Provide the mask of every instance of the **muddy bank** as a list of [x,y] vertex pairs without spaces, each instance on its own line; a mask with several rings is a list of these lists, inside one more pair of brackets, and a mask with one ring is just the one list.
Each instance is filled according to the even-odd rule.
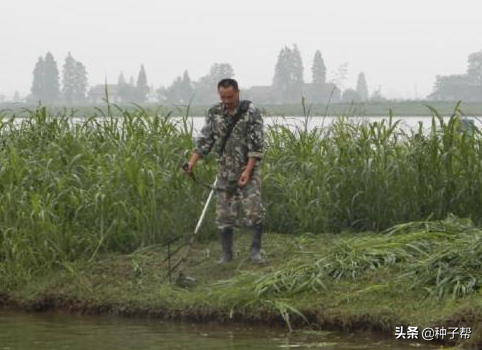
[[[108,304],[99,304],[89,300],[80,300],[67,298],[50,294],[46,294],[30,301],[25,300],[21,301],[6,297],[2,298],[1,304],[2,308],[33,312],[59,311],[69,313],[88,315],[114,315],[124,317],[151,318],[182,322],[218,322],[222,323],[260,325],[279,328],[286,328],[285,320],[276,312],[265,310],[252,315],[244,313],[231,313],[224,310],[193,309],[188,311],[176,309],[172,310],[168,307],[152,309],[131,304],[126,305],[114,303]],[[308,330],[337,331],[353,333],[368,331],[380,332],[388,338],[394,338],[390,324],[403,324],[398,320],[394,319],[388,323],[376,316],[371,314],[361,315],[325,315],[322,310],[303,310],[303,317],[295,316],[291,318],[291,328],[298,330]],[[478,349],[482,348],[479,328],[473,332],[473,337],[468,341],[448,340],[434,340],[430,342],[446,346],[457,346],[463,348]],[[444,325],[465,323],[474,324],[481,316],[469,313],[465,314],[455,315]],[[418,343],[421,347],[428,342],[419,339]],[[442,327],[445,323],[436,323]]]

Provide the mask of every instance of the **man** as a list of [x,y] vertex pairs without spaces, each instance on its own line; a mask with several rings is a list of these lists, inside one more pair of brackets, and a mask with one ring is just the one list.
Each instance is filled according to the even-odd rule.
[[[221,102],[211,107],[206,116],[205,124],[197,141],[196,146],[189,160],[185,173],[190,174],[199,159],[206,157],[214,146],[218,154],[218,178],[216,196],[216,223],[220,231],[223,254],[219,262],[226,263],[233,259],[233,228],[236,224],[237,218],[237,204],[240,203],[244,213],[245,224],[252,230],[252,240],[250,252],[250,259],[258,264],[263,262],[260,252],[262,231],[265,212],[261,199],[261,161],[263,154],[263,121],[259,110],[249,101],[240,101],[238,83],[233,79],[223,79],[218,84],[218,91]],[[239,117],[230,135],[226,138],[229,123]]]

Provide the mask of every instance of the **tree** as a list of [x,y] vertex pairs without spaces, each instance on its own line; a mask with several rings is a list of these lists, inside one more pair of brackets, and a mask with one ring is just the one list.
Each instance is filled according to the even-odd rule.
[[367,85],[364,73],[360,72],[358,76],[356,88],[356,92],[357,92],[359,96],[361,101],[367,101],[369,97],[369,94]]
[[462,100],[466,102],[475,101],[480,101],[482,98],[482,86],[478,85],[474,85],[473,80],[466,74],[462,75],[437,76],[434,88],[434,92],[428,96],[429,99],[440,100],[450,100],[454,101],[458,100]]
[[294,45],[292,50],[286,46],[281,49],[278,58],[275,68],[275,71],[272,83],[272,87],[277,99],[277,100],[285,102],[292,102],[301,97],[301,92],[303,85],[303,66],[300,53],[296,44]]
[[[194,91],[192,82],[190,78],[187,70],[185,70],[183,74],[182,84],[181,91],[182,103],[187,103],[192,99]],[[234,71],[232,71],[233,76],[234,75]]]
[[381,87],[379,87],[378,90],[374,91],[371,96],[370,99],[371,101],[376,102],[383,102],[387,100],[382,94],[381,91]]
[[63,66],[62,75],[62,94],[64,101],[70,104],[74,102],[75,86],[75,77],[76,61],[72,56],[70,52],[69,52],[66,58]]
[[333,73],[332,76],[331,82],[335,84],[340,90],[342,90],[344,85],[344,81],[346,80],[348,71],[348,63],[345,62],[338,67],[336,72]]
[[318,49],[315,53],[313,60],[312,69],[311,68],[312,74],[312,82],[315,84],[325,84],[326,82],[326,67],[321,53]]
[[188,103],[192,97],[193,93],[193,89],[192,84],[187,71],[185,71],[182,78],[178,76],[169,87],[166,92],[166,97],[169,102],[174,103]]
[[289,65],[289,61],[290,49],[285,46],[279,52],[277,61],[275,67],[275,71],[272,83],[273,88],[281,92],[287,91],[290,80]]
[[40,56],[38,59],[33,72],[33,81],[32,85],[31,90],[32,97],[36,100],[44,100],[44,67],[45,63],[44,58]]
[[123,72],[122,71],[119,75],[117,83],[118,86],[122,86],[127,85]]
[[160,86],[156,91],[158,101],[162,103],[166,102],[167,100],[168,91],[164,86]]
[[47,52],[44,63],[44,73],[43,86],[44,96],[45,102],[55,102],[59,100],[60,93],[59,78],[59,73],[56,62],[51,52]]
[[84,65],[80,62],[74,59],[70,52],[69,52],[65,60],[63,67],[62,76],[62,96],[65,102],[70,104],[75,103],[82,102],[86,99],[87,81],[87,73]]
[[77,61],[75,62],[74,77],[74,101],[78,102],[82,102],[85,100],[86,96],[88,82],[87,77],[87,72],[85,66],[81,62]]
[[211,85],[211,87],[217,87],[217,83],[221,80],[227,78],[232,78],[234,75],[234,71],[230,64],[226,63],[216,63],[211,66],[209,74],[205,77],[206,79],[207,85]]
[[361,97],[358,92],[353,89],[346,89],[343,93],[341,98],[342,102],[357,102],[361,101]]
[[297,45],[295,44],[293,45],[293,49],[291,52],[291,58],[290,63],[291,63],[292,85],[293,89],[300,89],[300,91],[303,84],[304,84],[303,73],[303,66],[300,52]]
[[134,84],[134,77],[130,76],[128,84],[122,71],[118,76],[117,85],[117,100],[124,103],[135,102],[143,102],[137,88]]
[[467,74],[471,82],[472,82],[477,85],[482,85],[482,51],[478,51],[480,52],[473,53],[468,56],[468,65]]
[[126,85],[122,87],[120,98],[121,98],[122,102],[126,103],[127,102],[138,102],[139,100],[139,94],[135,85],[134,78],[133,76],[130,76],[129,81]]
[[129,94],[129,90],[128,85],[126,82],[123,72],[122,71],[119,75],[117,83],[117,95],[120,100],[120,101],[125,102],[128,100]]
[[440,100],[462,100],[466,102],[473,101],[482,101],[482,51],[471,53],[468,57],[468,61],[467,74],[442,76],[437,75],[434,87],[434,92],[428,96],[429,99]]
[[216,63],[212,65],[208,74],[202,77],[194,84],[195,92],[195,99],[196,103],[203,104],[208,104],[218,99],[216,92],[217,92],[217,83],[221,80],[227,78],[231,78],[235,75],[233,69],[230,64],[226,63]]
[[147,98],[147,94],[149,93],[149,88],[147,82],[147,78],[143,64],[141,64],[141,67],[138,76],[136,87],[137,97],[137,101],[140,102],[145,102]]
[[182,81],[181,77],[178,76],[168,88],[166,92],[166,97],[168,102],[176,104],[178,103],[182,103],[181,91],[182,87]]

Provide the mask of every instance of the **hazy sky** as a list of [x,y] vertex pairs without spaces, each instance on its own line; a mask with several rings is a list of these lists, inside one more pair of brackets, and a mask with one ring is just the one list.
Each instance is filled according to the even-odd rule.
[[23,95],[30,92],[33,69],[38,56],[52,51],[60,69],[68,52],[86,65],[90,84],[102,83],[106,76],[109,82],[115,83],[120,72],[137,77],[140,64],[144,62],[150,86],[168,85],[187,68],[193,81],[207,73],[213,62],[226,62],[231,64],[242,87],[271,84],[277,55],[282,46],[297,43],[301,52],[305,69],[305,81],[310,82],[312,57],[317,49],[321,50],[328,72],[328,79],[344,61],[348,63],[348,76],[344,87],[355,87],[357,74],[361,71],[365,72],[370,92],[379,87],[385,96],[396,98],[424,97],[431,92],[436,74],[460,74],[465,72],[468,54],[482,49],[481,3],[477,0],[335,0],[331,1],[299,0],[258,1],[182,0],[119,0],[115,1],[89,0],[76,1],[64,0],[1,0],[0,5],[0,92],[10,97],[16,89]]

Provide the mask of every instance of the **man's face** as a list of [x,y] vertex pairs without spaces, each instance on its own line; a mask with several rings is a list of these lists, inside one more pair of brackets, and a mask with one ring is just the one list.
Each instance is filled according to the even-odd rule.
[[239,101],[239,90],[235,90],[232,86],[230,86],[226,88],[221,86],[218,90],[219,95],[221,100],[225,106],[229,109],[233,109],[238,105]]

